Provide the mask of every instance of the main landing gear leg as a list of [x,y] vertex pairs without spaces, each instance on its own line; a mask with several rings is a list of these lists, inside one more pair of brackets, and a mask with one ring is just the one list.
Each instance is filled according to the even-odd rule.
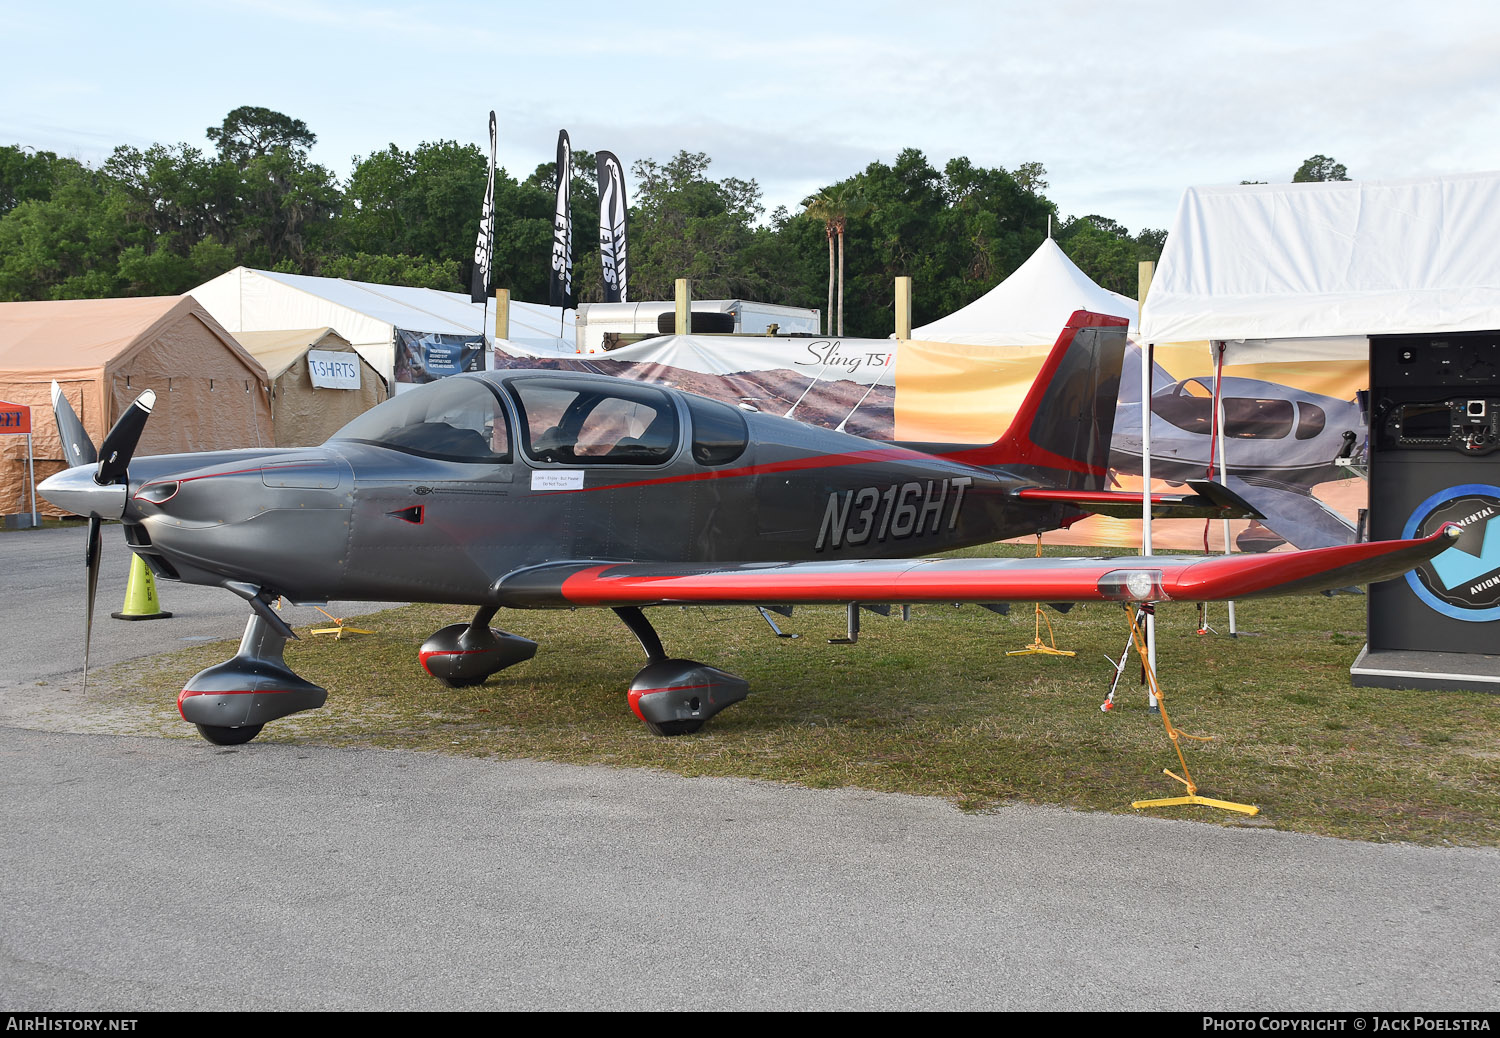
[[534,657],[538,647],[534,641],[488,626],[497,611],[497,607],[487,606],[479,609],[471,622],[450,625],[439,630],[424,643],[419,651],[419,661],[428,673],[452,689],[482,684],[491,674]]
[[256,610],[249,619],[237,654],[231,660],[203,670],[190,679],[178,698],[180,716],[196,725],[203,738],[220,745],[235,745],[249,742],[260,732],[265,723],[291,713],[321,707],[326,700],[326,690],[299,677],[287,667],[282,654],[290,629],[283,623],[272,624]]
[[668,658],[656,630],[638,607],[616,607],[614,611],[638,639],[649,661],[633,680],[627,698],[631,709],[653,734],[667,736],[690,734],[699,730],[704,722],[724,708],[746,697],[749,691],[748,682],[734,675],[694,661]]

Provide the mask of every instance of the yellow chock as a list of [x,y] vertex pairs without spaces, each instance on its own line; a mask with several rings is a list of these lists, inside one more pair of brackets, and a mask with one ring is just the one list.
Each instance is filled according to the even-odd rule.
[[335,640],[341,640],[345,633],[364,634],[373,634],[373,631],[345,625],[344,619],[335,617],[319,606],[313,606],[320,612],[331,619],[336,626],[313,629],[308,632],[313,635],[332,635]]
[[[1077,655],[1073,651],[1057,649],[1055,643],[1055,635],[1049,620],[1043,615],[1041,604],[1036,602],[1035,608],[1036,622],[1033,642],[1023,649],[1007,651],[1006,656],[1014,656],[1034,654],[1050,655],[1071,657]],[[1044,620],[1047,624],[1051,645],[1044,644],[1040,638],[1040,627]]]
[[134,621],[170,618],[172,613],[161,610],[152,573],[139,555],[132,554],[132,562],[122,611],[110,613],[113,618]]
[[[1061,650],[1056,647],[1055,636],[1050,620],[1043,615],[1041,602],[1036,602],[1035,610],[1034,640],[1023,649],[1007,651],[1006,656],[1038,654],[1071,657],[1077,655],[1073,651]],[[1050,645],[1044,644],[1040,638],[1040,628],[1044,620],[1048,628]],[[1042,539],[1039,533],[1036,539],[1036,557],[1040,558],[1042,554]]]

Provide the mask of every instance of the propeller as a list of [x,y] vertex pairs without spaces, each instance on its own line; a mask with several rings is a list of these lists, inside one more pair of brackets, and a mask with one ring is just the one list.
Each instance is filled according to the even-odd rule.
[[[55,380],[51,391],[54,413],[67,457],[76,466],[98,463],[92,481],[101,487],[127,483],[129,464],[154,405],[157,394],[149,389],[141,393],[105,436],[101,450],[96,451],[82,424]],[[83,689],[86,693],[93,617],[102,555],[102,521],[104,517],[118,518],[123,515],[125,495],[121,493],[99,497],[97,507],[90,508],[88,515],[88,539],[86,549],[87,590]]]
[[141,393],[114,425],[106,436],[99,451],[98,468],[94,478],[96,483],[106,485],[125,481],[128,465],[154,406],[156,395],[153,390],[148,389]]
[[51,400],[65,455],[71,467],[93,464],[97,461],[97,452],[84,427],[64,395],[58,381],[51,382]]

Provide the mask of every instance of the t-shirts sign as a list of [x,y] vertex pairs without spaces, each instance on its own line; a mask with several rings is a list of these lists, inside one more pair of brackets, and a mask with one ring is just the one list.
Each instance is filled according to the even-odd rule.
[[310,379],[314,387],[337,389],[358,390],[361,386],[360,360],[357,354],[350,352],[342,352],[310,350],[306,355]]

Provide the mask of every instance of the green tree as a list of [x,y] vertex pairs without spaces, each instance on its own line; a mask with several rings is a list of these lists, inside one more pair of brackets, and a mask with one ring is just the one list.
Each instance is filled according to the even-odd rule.
[[59,174],[60,164],[77,168],[79,164],[71,159],[60,160],[55,153],[15,145],[0,147],[0,217],[9,212],[19,203],[30,200],[41,200],[49,197]]
[[835,230],[836,218],[833,201],[827,193],[819,193],[803,200],[804,216],[808,219],[822,224],[827,242],[828,258],[828,277],[825,316],[825,335],[834,335],[834,308],[836,277],[836,265]]
[[837,240],[837,324],[835,333],[833,318],[833,297],[830,293],[829,334],[844,335],[844,305],[845,243],[850,219],[856,219],[868,212],[870,205],[861,192],[858,178],[853,178],[825,189],[805,202],[807,215],[824,223],[830,246],[830,292],[834,281],[834,241]]
[[1131,298],[1137,298],[1139,278],[1138,264],[1143,261],[1154,262],[1159,259],[1166,237],[1166,230],[1146,229],[1132,238],[1127,228],[1108,218],[1093,214],[1067,221],[1058,235],[1058,244],[1080,269],[1099,285]]
[[120,256],[120,275],[129,294],[178,294],[230,268],[239,260],[233,244],[243,219],[240,198],[242,176],[239,169],[226,161],[206,158],[201,152],[184,144],[170,147],[156,144],[142,150],[124,146],[117,147],[101,169],[124,198],[124,219],[143,232]]
[[126,287],[117,274],[117,259],[121,249],[138,242],[144,233],[129,224],[124,198],[107,177],[78,163],[60,162],[55,167],[56,177],[48,197],[23,200],[0,219],[0,301],[106,297],[123,294]]
[[205,134],[217,147],[220,157],[243,168],[253,160],[278,150],[306,153],[316,141],[316,137],[303,121],[263,107],[242,106],[229,112],[219,127],[209,127]]
[[242,171],[239,192],[241,221],[236,233],[239,261],[252,266],[296,272],[310,271],[330,231],[330,225],[340,206],[341,195],[331,174],[324,167],[308,162],[305,155],[288,150],[276,149],[251,159]]
[[357,162],[345,193],[345,205],[340,221],[340,243],[346,249],[374,254],[401,255],[470,262],[487,176],[488,157],[475,145],[462,145],[452,141],[425,142],[413,151],[402,150],[394,144]]
[[706,154],[682,152],[663,165],[651,159],[637,160],[632,168],[638,184],[637,199],[631,214],[631,294],[638,299],[671,299],[676,278],[687,277],[694,281],[694,294],[700,298],[762,298],[763,273],[759,268],[743,264],[748,250],[758,239],[755,223],[764,211],[757,182],[730,177],[716,182],[705,175],[710,162]]
[[1330,157],[1319,154],[1306,159],[1292,177],[1292,183],[1337,181],[1350,181],[1345,165],[1336,162]]
[[351,255],[337,255],[326,257],[320,267],[319,275],[372,283],[436,289],[442,291],[454,291],[454,285],[460,282],[460,261],[454,258],[438,259],[405,255],[373,255],[366,253]]
[[1029,194],[1038,195],[1042,194],[1050,184],[1045,178],[1046,172],[1044,165],[1039,162],[1027,162],[1018,166],[1012,175],[1018,186]]
[[1057,243],[1073,262],[1096,283],[1112,291],[1134,297],[1137,283],[1136,244],[1126,229],[1111,219],[1095,215],[1069,219],[1058,232]]

